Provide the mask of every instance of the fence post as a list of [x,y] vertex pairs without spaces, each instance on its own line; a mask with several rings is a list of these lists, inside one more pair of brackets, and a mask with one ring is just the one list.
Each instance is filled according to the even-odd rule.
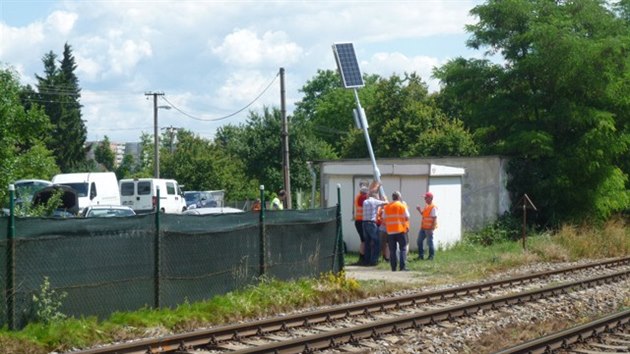
[[337,236],[336,253],[338,253],[338,266],[339,272],[343,270],[345,259],[344,261],[343,238],[342,226],[341,207],[341,188],[340,184],[337,184],[337,197],[338,199],[336,215],[337,214],[336,220],[337,222]]
[[160,257],[161,257],[160,253],[160,216],[161,212],[160,203],[160,190],[159,186],[156,186],[157,191],[155,215],[155,224],[154,247],[154,308],[159,309],[161,304],[160,293],[160,278],[161,274],[160,270],[161,266]]
[[266,252],[265,235],[265,229],[264,216],[266,208],[265,206],[264,191],[264,185],[260,185],[259,190],[260,188],[260,192],[261,208],[259,218],[259,248],[260,246],[259,253],[259,269],[260,277],[266,273],[266,261],[265,256]]
[[15,195],[15,186],[11,183],[9,186],[9,209],[10,211],[7,234],[7,248],[6,281],[5,298],[7,306],[7,320],[9,329],[14,331],[15,327],[14,289],[14,280],[15,275],[14,266],[14,260],[13,262],[15,248],[14,244],[15,228],[15,207],[14,203]]

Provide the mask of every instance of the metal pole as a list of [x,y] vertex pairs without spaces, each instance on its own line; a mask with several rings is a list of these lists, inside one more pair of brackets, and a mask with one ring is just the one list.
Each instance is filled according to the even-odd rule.
[[265,205],[264,194],[264,185],[259,185],[260,192],[261,208],[260,212],[259,221],[259,272],[261,276],[265,274],[266,270],[265,263],[265,254],[266,250],[265,243],[265,231],[264,214],[266,209]]
[[360,119],[369,154],[372,162],[374,174],[374,178],[380,185],[379,191],[381,196],[385,196],[384,189],[381,182],[381,175],[377,165],[374,153],[372,148],[371,141],[369,136],[368,129],[367,119],[361,106],[360,101],[358,95],[358,91],[355,87],[354,94],[357,105],[357,109]]
[[161,212],[160,207],[160,190],[159,186],[156,186],[156,192],[157,198],[156,202],[155,219],[155,224],[154,247],[154,308],[159,309],[161,305],[160,290],[161,285],[160,282],[161,273],[160,270],[161,266],[160,251],[160,216]]
[[284,202],[287,209],[292,209],[291,185],[290,180],[289,146],[288,133],[288,125],[286,113],[285,85],[284,76],[284,68],[280,68],[281,107],[282,129],[282,140],[283,162],[284,183],[285,197]]
[[9,209],[10,211],[7,238],[7,254],[6,277],[5,299],[7,304],[7,317],[9,329],[14,331],[15,327],[14,289],[15,277],[14,257],[15,247],[14,243],[15,229],[15,207],[14,203],[15,195],[15,186],[12,184],[9,185]]
[[526,250],[526,218],[527,202],[524,196],[523,198],[523,217],[522,236],[522,240],[523,250]]
[[337,196],[338,200],[337,207],[337,215],[336,219],[337,225],[337,236],[336,253],[338,253],[338,267],[339,271],[342,271],[345,263],[344,257],[344,253],[343,244],[344,244],[343,237],[342,225],[341,206],[341,188],[340,184],[337,184]]

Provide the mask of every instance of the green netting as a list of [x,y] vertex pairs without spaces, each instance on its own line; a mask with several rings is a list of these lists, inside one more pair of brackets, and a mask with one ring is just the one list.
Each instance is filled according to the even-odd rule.
[[161,285],[161,305],[170,306],[181,304],[184,300],[193,301],[204,300],[256,282],[259,275],[260,251],[258,214],[253,213],[199,216],[175,215],[165,215],[161,223],[162,238],[161,259],[162,264],[160,277]]
[[[186,301],[204,300],[257,282],[261,274],[282,279],[291,279],[340,270],[339,235],[337,208],[300,211],[265,212],[262,224],[259,213],[249,213],[199,216],[160,214],[158,220],[155,214],[141,215],[130,218],[53,219],[49,218],[16,218],[12,269],[7,267],[8,251],[7,243],[8,217],[0,219],[0,325],[8,324],[10,309],[14,315],[13,326],[19,328],[33,319],[33,295],[38,294],[46,276],[55,292],[66,292],[60,312],[73,317],[90,316],[105,317],[116,311],[124,311],[159,305],[173,307]],[[8,274],[12,274],[14,287],[11,297],[7,297]],[[7,299],[13,299],[13,307],[9,308]]]
[[0,324],[4,324],[8,323],[7,314],[7,298],[6,294],[7,284],[7,242],[9,219],[8,217],[0,217]]
[[146,306],[153,306],[154,261],[153,248],[155,233],[155,225],[153,216],[140,216],[132,218],[100,219],[56,219],[20,218],[16,219],[15,251],[14,255],[15,291],[14,299],[16,327],[28,322],[32,314],[32,295],[39,292],[45,277],[48,277],[52,287],[58,292],[66,292],[68,297],[63,298],[61,312],[70,316],[94,315],[104,317],[115,311],[133,310]]
[[336,241],[336,209],[315,209],[306,211],[289,210],[269,212],[266,216],[265,222],[266,260],[266,274],[272,277],[285,280],[293,279],[305,276],[314,276],[329,271],[335,270]]

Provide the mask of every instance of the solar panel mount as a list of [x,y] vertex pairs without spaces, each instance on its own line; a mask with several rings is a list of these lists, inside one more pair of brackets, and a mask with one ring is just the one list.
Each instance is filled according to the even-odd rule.
[[335,43],[333,46],[333,50],[339,71],[341,75],[343,84],[345,88],[356,88],[363,87],[364,84],[359,67],[354,48],[352,43]]

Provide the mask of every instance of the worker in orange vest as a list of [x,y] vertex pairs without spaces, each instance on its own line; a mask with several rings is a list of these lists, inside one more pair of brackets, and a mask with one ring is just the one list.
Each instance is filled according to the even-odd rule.
[[359,193],[355,196],[354,201],[354,222],[356,230],[360,238],[359,259],[355,265],[365,265],[365,240],[363,228],[363,203],[368,196],[368,189],[367,185],[361,185]]
[[407,271],[406,264],[406,253],[407,239],[406,235],[408,228],[409,219],[410,215],[407,206],[402,201],[402,197],[399,191],[395,191],[392,195],[392,202],[384,206],[383,211],[383,220],[385,224],[387,232],[387,237],[390,256],[390,264],[392,271],[396,271],[397,265],[397,259],[396,255],[398,249],[399,261],[399,271]]
[[378,228],[378,233],[381,244],[381,252],[383,257],[386,262],[390,262],[390,255],[388,243],[387,238],[387,232],[383,218],[383,214],[384,206],[378,206],[377,217],[376,223]]
[[418,241],[419,259],[424,260],[424,242],[426,239],[429,253],[428,260],[433,260],[435,252],[433,240],[434,231],[437,227],[437,208],[433,203],[433,195],[431,192],[427,192],[424,196],[425,206],[423,209],[419,204],[416,208],[420,213],[422,217],[421,224],[421,228],[419,234]]

